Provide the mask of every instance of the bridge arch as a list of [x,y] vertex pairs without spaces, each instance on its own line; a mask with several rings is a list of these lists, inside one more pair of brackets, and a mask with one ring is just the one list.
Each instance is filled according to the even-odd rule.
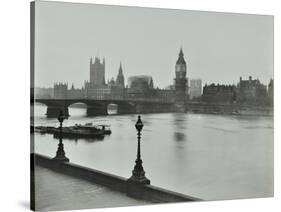
[[108,115],[114,115],[118,114],[118,106],[119,108],[118,104],[114,103],[111,103],[107,104],[107,111]]
[[32,103],[30,107],[31,111],[31,116],[42,117],[44,117],[46,115],[47,105],[43,103],[38,102],[34,102],[33,105]]
[[81,101],[77,101],[79,102],[74,102],[68,105],[68,109],[70,117],[71,116],[86,116],[87,114],[87,107],[88,107],[86,103]]
[[34,105],[38,103],[39,103],[43,104],[47,106],[47,109],[45,115],[49,118],[54,118],[58,117],[58,116],[61,110],[63,112],[64,116],[68,117],[69,115],[68,109],[68,105],[66,101],[67,100],[61,100],[57,99],[53,100],[45,99],[35,99],[34,104]]

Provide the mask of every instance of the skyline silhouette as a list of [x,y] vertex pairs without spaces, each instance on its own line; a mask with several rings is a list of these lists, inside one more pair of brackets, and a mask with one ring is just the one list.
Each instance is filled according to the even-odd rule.
[[126,85],[128,77],[135,75],[151,75],[156,86],[163,88],[172,84],[175,76],[175,65],[179,50],[182,46],[187,65],[187,78],[201,78],[203,83],[237,84],[240,76],[244,79],[250,77],[257,78],[264,84],[268,84],[273,75],[273,16],[222,13],[164,9],[158,9],[116,6],[92,5],[52,2],[41,2],[36,12],[35,41],[35,87],[52,87],[55,82],[63,82],[74,83],[75,87],[81,87],[85,80],[89,80],[89,61],[91,57],[99,56],[106,59],[105,76],[106,80],[117,76],[120,62],[122,62]]

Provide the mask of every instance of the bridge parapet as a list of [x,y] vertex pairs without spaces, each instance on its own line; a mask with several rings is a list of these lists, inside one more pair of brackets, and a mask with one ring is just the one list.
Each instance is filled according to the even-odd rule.
[[129,102],[135,102],[160,103],[166,103],[171,104],[175,101],[173,99],[159,98],[141,98],[137,97],[133,98],[122,98],[118,96],[114,97],[113,95],[111,98],[102,97],[101,95],[101,97],[89,98],[90,97],[74,98],[67,98],[63,99],[55,98],[39,98],[41,99],[35,98],[35,102],[41,102],[43,103],[47,101],[55,101],[53,102],[60,101],[81,102],[94,101],[101,101],[112,102],[116,101]]

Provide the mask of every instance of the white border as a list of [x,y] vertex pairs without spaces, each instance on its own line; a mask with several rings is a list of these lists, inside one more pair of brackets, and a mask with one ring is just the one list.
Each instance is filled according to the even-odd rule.
[[[1,88],[0,131],[1,135],[0,142],[0,190],[1,194],[0,207],[0,211],[22,211],[28,209],[29,193],[29,2],[22,0],[7,1],[0,1],[0,24],[1,28],[0,39],[0,58]],[[140,0],[136,1],[124,0],[97,0],[93,1],[79,0],[67,1],[68,2],[91,3],[165,8],[227,12],[232,12],[256,14],[266,14],[275,16],[275,74],[274,78],[275,82],[275,198],[222,201],[176,204],[170,204],[139,207],[131,207],[108,209],[82,210],[85,211],[118,211],[123,212],[148,210],[147,211],[159,210],[166,211],[213,211],[217,212],[222,211],[236,211],[277,211],[280,203],[280,146],[277,141],[280,141],[280,98],[276,95],[280,93],[280,74],[280,63],[281,57],[280,50],[281,8],[279,5],[279,0],[207,0],[166,0]]]

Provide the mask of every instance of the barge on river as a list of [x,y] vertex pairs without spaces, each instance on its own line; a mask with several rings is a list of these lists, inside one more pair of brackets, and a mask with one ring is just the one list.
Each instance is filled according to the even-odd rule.
[[[63,127],[61,133],[63,138],[100,138],[105,136],[111,134],[110,126],[108,125],[93,125],[92,123],[88,123],[84,125],[78,124],[71,126]],[[60,129],[59,127],[45,126],[38,126],[34,127],[34,132],[37,132],[43,134],[53,134],[55,138],[59,138],[60,136]]]

